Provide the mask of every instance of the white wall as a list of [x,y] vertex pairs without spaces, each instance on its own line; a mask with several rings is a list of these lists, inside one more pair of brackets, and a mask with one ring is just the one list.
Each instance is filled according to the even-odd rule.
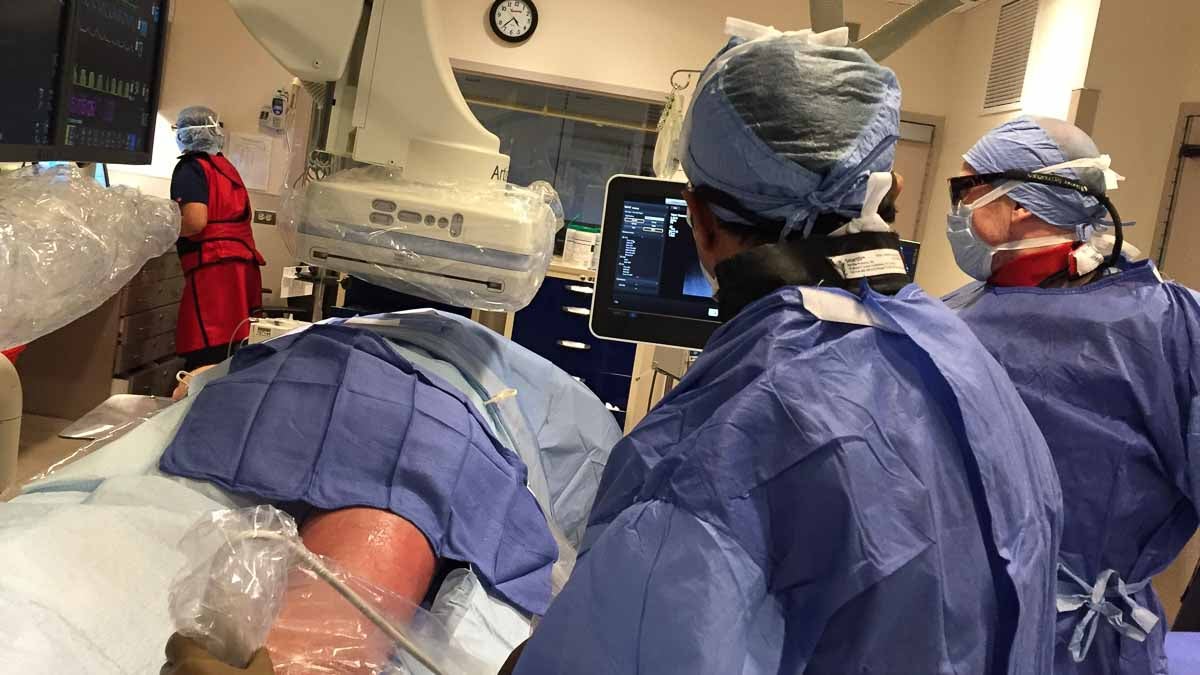
[[1028,114],[1067,119],[1071,102],[1071,93],[1084,87],[1088,69],[1097,19],[1101,4],[1101,0],[1041,0],[1023,93],[1022,110]]
[[[671,71],[680,68],[702,68],[725,41],[723,20],[730,15],[787,30],[808,27],[808,3],[803,0],[691,0],[611,0],[603,3],[586,0],[561,0],[539,3],[539,29],[528,42],[514,47],[495,38],[488,27],[486,14],[490,3],[473,0],[445,0],[437,3],[446,30],[444,44],[450,57],[622,87],[666,92]],[[905,92],[905,110],[938,115],[943,110],[945,57],[958,35],[955,25],[961,16],[947,17],[886,62],[899,73]],[[863,35],[889,20],[904,7],[879,0],[847,0],[847,21],[863,23]]]
[[1086,85],[1100,91],[1100,101],[1093,134],[1101,150],[1112,155],[1115,169],[1129,178],[1113,196],[1124,220],[1136,220],[1139,224],[1127,232],[1128,239],[1149,255],[1156,230],[1162,225],[1160,206],[1168,167],[1178,148],[1171,147],[1182,102],[1200,102],[1200,2],[1185,0],[1106,0],[1101,7]]

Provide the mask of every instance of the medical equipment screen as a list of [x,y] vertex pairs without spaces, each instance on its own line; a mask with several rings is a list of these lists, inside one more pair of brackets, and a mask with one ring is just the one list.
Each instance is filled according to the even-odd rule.
[[156,112],[151,106],[151,95],[154,90],[163,17],[161,0],[79,0],[75,30],[76,47],[73,62],[67,64],[68,91],[65,145],[132,152],[150,152],[148,141]]
[[0,55],[6,67],[0,70],[0,161],[64,161],[148,164],[151,158],[164,51],[169,0],[0,0],[0,16],[5,17],[0,32]]
[[687,206],[681,195],[686,184],[631,176],[615,176],[608,184],[602,230],[602,249],[592,316],[592,330],[598,337],[637,342],[646,342],[699,349],[720,323],[718,306],[700,265],[690,227],[687,222]]
[[55,112],[55,103],[65,10],[63,3],[55,1],[0,0],[0,68],[3,87],[0,91],[0,145],[45,146],[51,143]]
[[656,201],[624,201],[620,233],[617,246],[617,264],[614,276],[614,305],[628,307],[633,311],[643,311],[704,320],[718,318],[716,302],[712,300],[713,290],[701,269],[690,227],[687,222],[687,207],[684,199],[667,197]]

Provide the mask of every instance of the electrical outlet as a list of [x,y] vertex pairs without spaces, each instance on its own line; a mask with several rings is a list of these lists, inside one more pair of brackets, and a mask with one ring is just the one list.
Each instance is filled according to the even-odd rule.
[[261,210],[255,210],[254,215],[254,223],[265,225],[277,225],[277,215],[275,211]]

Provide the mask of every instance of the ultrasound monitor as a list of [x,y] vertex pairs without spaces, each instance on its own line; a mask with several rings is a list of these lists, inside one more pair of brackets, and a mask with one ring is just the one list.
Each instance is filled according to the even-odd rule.
[[[700,264],[690,226],[686,223],[687,207],[682,197],[686,183],[618,174],[609,180],[603,213],[601,254],[591,316],[591,330],[599,338],[695,349],[701,349],[715,330],[727,317],[722,317]],[[911,281],[915,276],[921,244],[902,240],[900,251]]]
[[599,338],[701,349],[721,322],[718,306],[700,265],[687,215],[687,206],[682,196],[686,183],[631,176],[617,175],[608,182],[603,218],[601,255],[591,317],[592,332]]
[[168,8],[167,0],[0,0],[0,64],[0,161],[63,161],[150,164],[162,72]]

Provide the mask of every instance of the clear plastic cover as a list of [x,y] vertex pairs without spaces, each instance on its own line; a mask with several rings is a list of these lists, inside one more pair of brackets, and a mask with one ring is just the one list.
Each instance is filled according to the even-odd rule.
[[189,563],[173,584],[170,593],[170,614],[178,632],[200,643],[214,656],[231,665],[244,668],[260,648],[268,647],[277,674],[331,672],[483,674],[496,671],[455,644],[445,626],[428,612],[406,600],[338,570],[337,563],[309,552],[303,545],[291,517],[268,505],[245,509],[213,512],[196,524],[179,544]]
[[373,166],[343,170],[322,180],[303,180],[286,191],[280,228],[291,253],[305,262],[356,276],[369,282],[438,302],[488,311],[516,311],[528,305],[542,284],[553,253],[554,235],[563,225],[562,206],[557,194],[547,182],[537,182],[527,188],[501,183],[460,185],[415,183],[386,168]]
[[68,165],[44,169],[35,166],[0,175],[0,349],[26,344],[61,327],[94,310],[128,283],[147,261],[168,251],[179,235],[181,214],[175,202],[142,194],[139,190],[120,186],[105,189],[89,173]]

